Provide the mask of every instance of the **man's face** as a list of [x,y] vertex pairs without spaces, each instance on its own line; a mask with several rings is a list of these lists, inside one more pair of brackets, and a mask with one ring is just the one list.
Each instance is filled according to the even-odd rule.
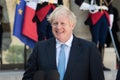
[[66,42],[70,37],[74,28],[75,27],[71,24],[70,23],[68,16],[67,16],[63,14],[64,15],[60,15],[56,17],[55,18],[52,23],[52,31],[56,39],[57,39],[62,42]]

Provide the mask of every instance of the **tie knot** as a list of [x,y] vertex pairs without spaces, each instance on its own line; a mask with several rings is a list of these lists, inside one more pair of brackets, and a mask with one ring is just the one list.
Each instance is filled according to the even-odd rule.
[[61,44],[61,48],[64,49],[66,45],[65,44]]

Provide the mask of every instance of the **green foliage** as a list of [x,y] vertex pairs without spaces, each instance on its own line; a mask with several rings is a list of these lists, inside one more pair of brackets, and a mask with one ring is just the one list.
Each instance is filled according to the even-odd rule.
[[9,48],[7,53],[5,57],[5,61],[10,64],[14,64],[23,63],[24,61],[24,46],[14,45]]

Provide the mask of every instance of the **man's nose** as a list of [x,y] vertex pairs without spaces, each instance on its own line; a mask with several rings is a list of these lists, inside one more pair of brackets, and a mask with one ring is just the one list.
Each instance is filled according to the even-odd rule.
[[61,28],[61,24],[58,24],[57,27],[59,30]]

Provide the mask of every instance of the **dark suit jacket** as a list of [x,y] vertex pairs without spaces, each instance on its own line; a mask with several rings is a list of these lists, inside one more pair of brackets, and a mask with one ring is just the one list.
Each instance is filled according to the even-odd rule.
[[[67,66],[66,72],[65,73],[64,80],[104,80],[103,70],[102,67],[102,63],[100,55],[96,46],[96,45],[90,42],[77,38],[74,36],[71,48],[69,59]],[[22,80],[32,80],[34,73],[38,70],[47,71],[45,72],[52,70],[57,70],[56,61],[56,43],[55,38],[54,38],[44,41],[38,43],[34,49],[33,52],[30,57],[27,64],[27,67]]]

